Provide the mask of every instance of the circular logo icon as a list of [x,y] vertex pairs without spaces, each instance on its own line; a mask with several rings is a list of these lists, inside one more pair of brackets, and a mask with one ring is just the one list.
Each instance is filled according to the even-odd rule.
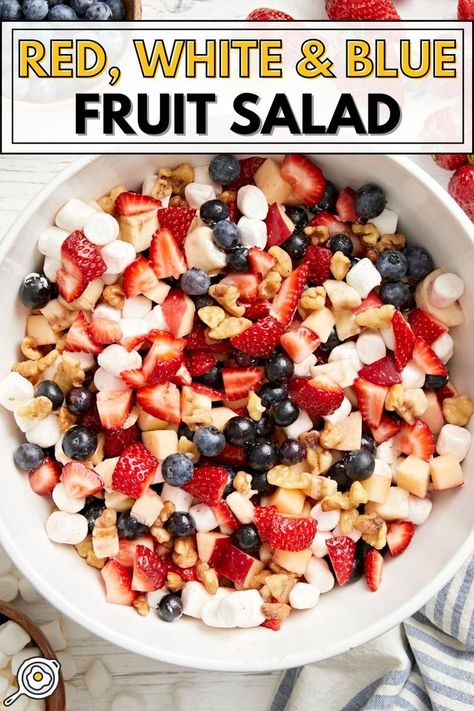
[[8,707],[12,705],[22,694],[33,699],[43,699],[52,695],[56,689],[59,683],[59,679],[60,663],[54,659],[48,659],[36,656],[25,660],[19,668],[17,675],[18,690],[13,694],[4,700],[4,705]]

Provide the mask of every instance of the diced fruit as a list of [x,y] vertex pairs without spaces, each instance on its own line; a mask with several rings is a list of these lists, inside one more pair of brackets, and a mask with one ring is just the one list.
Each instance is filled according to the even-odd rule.
[[343,438],[339,443],[335,445],[335,449],[339,451],[350,451],[359,449],[361,445],[362,427],[362,418],[360,412],[351,412],[349,416],[343,420],[341,428],[344,434]]
[[383,414],[378,427],[371,427],[372,435],[377,445],[382,443],[395,436],[400,430],[401,424],[397,422],[385,414]]
[[330,263],[333,255],[329,249],[315,245],[311,245],[306,249],[305,262],[309,268],[308,279],[313,286],[322,285],[324,281],[331,278]]
[[145,547],[152,551],[154,550],[154,538],[150,535],[144,535],[134,539],[120,538],[119,543],[119,553],[112,558],[128,569],[133,570],[136,550],[138,546]]
[[[324,307],[317,311],[313,311],[303,322],[302,326],[309,329],[316,334],[319,339],[322,343],[327,343],[335,324],[335,318],[333,313],[328,307]],[[339,314],[343,313],[342,310]],[[339,326],[338,329],[339,334]]]
[[351,222],[353,223],[358,222],[359,217],[356,210],[356,193],[351,187],[345,187],[340,192],[336,204],[336,211],[339,218],[344,222]]
[[263,371],[259,368],[222,368],[222,375],[226,400],[232,401],[241,399],[247,396],[249,392],[258,390],[263,381]]
[[423,498],[426,496],[429,482],[430,470],[430,466],[428,462],[423,460],[418,457],[413,455],[409,455],[397,465],[396,476],[397,485],[414,495]]
[[424,413],[418,418],[427,424],[434,435],[438,435],[444,424],[444,418],[441,406],[438,397],[438,392],[431,392],[427,391],[425,394],[427,402],[427,407]]
[[270,309],[271,307],[270,302],[264,299],[254,299],[246,305],[245,318],[254,321],[258,321],[264,318],[270,314]]
[[256,247],[250,247],[248,255],[251,270],[255,273],[264,276],[272,269],[276,262],[276,260],[273,256],[262,250]]
[[211,351],[208,349],[195,349],[186,354],[186,364],[189,374],[194,377],[199,376],[206,373],[214,367],[217,362]]
[[286,214],[284,206],[275,202],[269,208],[265,222],[267,226],[267,248],[277,245],[279,245],[287,239],[294,232],[295,226],[291,220]]
[[343,389],[336,383],[327,377],[319,376],[312,379],[299,378],[295,378],[289,382],[289,391],[298,406],[305,411],[312,417],[324,416],[332,414],[341,404],[344,396]]
[[358,372],[359,377],[369,381],[378,385],[383,385],[392,386],[390,385],[401,383],[402,379],[400,374],[395,367],[393,360],[391,356],[387,356],[369,365],[367,365]]
[[274,506],[279,513],[294,515],[299,516],[303,513],[306,495],[299,489],[291,489],[279,487],[269,498],[269,505]]
[[257,290],[260,279],[256,274],[244,273],[239,274],[235,273],[232,273],[225,276],[220,283],[230,286],[235,286],[238,290],[240,294],[240,301],[244,302],[244,303],[257,297]]
[[177,278],[187,270],[187,264],[183,253],[169,230],[165,228],[159,228],[152,237],[150,248],[150,258],[152,266],[156,276],[160,279],[172,277]]
[[222,500],[222,496],[228,480],[228,473],[227,469],[217,466],[201,466],[195,468],[194,472],[193,479],[182,487],[186,491],[199,500],[211,507],[216,506]]
[[167,567],[163,560],[147,547],[139,545],[136,548],[134,562],[132,584],[132,589],[141,592],[151,592],[162,588],[165,582],[167,573]]
[[115,201],[115,214],[119,216],[131,216],[152,210],[156,210],[161,206],[161,202],[153,197],[132,192],[122,192],[117,197]]
[[221,532],[225,534],[230,534],[239,528],[241,524],[235,516],[229,506],[225,501],[220,501],[212,510],[218,522]]
[[376,308],[383,305],[383,303],[380,298],[376,291],[371,291],[366,298],[362,300],[361,304],[353,309],[354,314],[360,313],[370,308]]
[[61,471],[60,466],[56,461],[48,457],[45,457],[41,465],[28,474],[29,483],[33,491],[39,495],[51,495],[54,488],[60,481],[60,475]]
[[229,540],[229,536],[213,531],[209,532],[198,532],[196,535],[196,540],[199,559],[204,562],[212,566],[215,560],[217,559],[224,547],[228,546]]
[[134,443],[125,449],[120,456],[112,476],[112,489],[132,498],[139,498],[152,482],[158,465],[158,460],[140,443]]
[[299,267],[290,274],[282,283],[279,291],[275,296],[272,303],[271,314],[286,327],[292,320],[302,293],[308,279],[309,267],[305,264]]
[[134,442],[138,442],[140,439],[140,430],[136,422],[133,425],[125,429],[120,428],[106,429],[104,431],[104,457],[109,458],[119,456],[126,447]]
[[97,407],[102,427],[106,429],[112,429],[118,427],[122,427],[130,412],[132,405],[132,391],[102,391],[97,394]]
[[445,366],[427,343],[421,338],[416,338],[413,353],[413,359],[418,368],[428,375],[437,375],[444,376],[447,374],[447,370]]
[[392,321],[392,326],[395,343],[394,355],[396,368],[401,372],[411,358],[412,358],[413,350],[415,343],[415,336],[402,315],[399,311],[395,311]]
[[127,605],[128,606],[132,605],[137,595],[132,589],[132,578],[130,572],[122,565],[118,561],[110,559],[100,571],[106,587],[106,601],[113,604]]
[[435,448],[433,433],[428,425],[420,419],[416,419],[412,424],[403,423],[400,431],[396,439],[396,445],[405,455],[413,455],[426,461],[430,459],[434,454]]
[[447,331],[447,327],[442,324],[425,311],[419,308],[415,308],[408,316],[408,321],[415,336],[421,338],[429,345],[430,345]]
[[75,231],[68,236],[61,246],[61,260],[64,270],[76,278],[84,280],[86,284],[101,276],[106,270],[106,265],[97,246],[88,240],[81,231]]
[[158,218],[160,226],[169,230],[175,239],[178,245],[182,244],[190,228],[196,214],[196,210],[185,207],[170,207],[160,209],[158,213]]
[[387,544],[391,555],[394,556],[400,555],[409,545],[415,533],[415,525],[408,521],[395,521],[390,523],[389,522],[387,533]]
[[141,369],[130,369],[132,370],[122,371],[120,374],[121,379],[123,380],[128,387],[132,389],[144,387],[146,384],[146,379],[144,374]]
[[307,225],[311,227],[327,227],[330,237],[340,234],[348,234],[349,237],[352,234],[349,226],[342,222],[335,216],[326,211],[316,212],[316,214]]
[[196,382],[191,382],[189,387],[197,393],[204,396],[209,398],[211,402],[219,402],[223,400],[223,394],[220,392],[214,389]]
[[317,204],[323,196],[326,185],[326,181],[320,168],[315,165],[306,157],[300,154],[290,154],[285,156],[284,160],[281,166],[281,175],[284,180],[291,185],[292,191],[289,202],[291,204],[298,204],[302,203],[311,207]]
[[232,346],[250,355],[258,357],[265,357],[269,356],[277,345],[284,330],[284,326],[272,316],[267,317],[255,323],[240,334],[230,339]]
[[255,184],[262,190],[266,197],[268,204],[279,203],[285,203],[291,192],[292,186],[284,180],[280,170],[280,166],[274,159],[267,158],[257,170],[254,175]]
[[327,546],[329,558],[337,580],[339,585],[342,586],[347,583],[350,578],[352,573],[355,555],[355,543],[349,536],[335,536],[327,540]]
[[64,269],[60,268],[57,273],[56,280],[57,287],[60,295],[67,303],[71,303],[81,295],[87,286],[87,283],[82,276],[78,276],[71,274]]
[[364,561],[364,572],[366,581],[369,588],[373,592],[377,591],[380,586],[382,578],[383,563],[384,561],[383,557],[378,550],[372,548],[365,554]]
[[255,520],[258,532],[262,541],[266,542],[274,548],[285,551],[297,552],[308,548],[316,533],[317,528],[317,524],[314,519],[305,517],[286,515],[277,512],[275,507],[271,506],[259,510]]
[[462,469],[458,459],[455,455],[449,454],[445,454],[434,458],[430,461],[430,473],[434,490],[443,490],[460,486],[464,483],[464,478]]
[[213,566],[216,570],[218,574],[227,578],[236,584],[245,588],[249,586],[250,582],[255,575],[263,569],[264,565],[261,561],[255,558],[232,544],[228,543],[222,550],[216,560],[213,559]]
[[312,555],[311,550],[308,548],[300,551],[288,551],[276,549],[273,554],[273,562],[285,569],[296,574],[298,577],[304,574],[307,568]]
[[66,348],[70,351],[79,351],[87,353],[96,354],[100,353],[102,349],[102,346],[92,340],[89,334],[89,323],[86,319],[84,314],[81,310],[77,316],[66,335]]
[[100,476],[92,469],[79,462],[69,462],[62,468],[61,479],[67,495],[73,498],[82,498],[92,496],[101,490],[104,484]]
[[159,281],[149,261],[143,257],[141,255],[125,269],[123,276],[123,289],[126,296],[128,298],[143,294],[155,288],[159,285]]
[[140,388],[137,392],[137,403],[146,413],[170,423],[179,424],[181,412],[180,401],[180,392],[174,383],[164,383],[156,385]]
[[172,289],[169,293],[162,305],[163,314],[170,332],[177,338],[181,338],[191,333],[193,327],[195,312],[195,307],[194,303],[190,297],[178,289]]
[[119,323],[110,319],[104,318],[94,320],[88,324],[88,332],[92,340],[99,345],[104,345],[119,342],[122,337],[121,329]]
[[172,378],[182,364],[184,359],[183,352],[186,342],[184,339],[178,339],[163,331],[154,331],[149,334],[151,342],[151,346],[143,361],[142,369],[147,385],[154,385],[167,382]]
[[302,326],[295,330],[286,332],[281,336],[280,341],[281,345],[295,363],[300,363],[316,350],[320,343],[319,338],[308,328]]
[[376,384],[362,378],[358,378],[353,384],[353,388],[357,396],[358,406],[361,413],[362,417],[369,427],[376,428],[380,425],[384,408],[385,399],[388,392],[388,387]]

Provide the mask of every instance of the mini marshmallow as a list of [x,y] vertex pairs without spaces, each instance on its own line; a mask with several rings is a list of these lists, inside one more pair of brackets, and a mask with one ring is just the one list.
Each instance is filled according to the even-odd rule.
[[210,594],[200,582],[196,581],[188,581],[183,588],[181,598],[183,606],[183,614],[197,619],[201,619],[201,610],[203,605],[214,598],[214,596]]
[[0,549],[0,575],[4,575],[9,572],[12,568],[12,564],[11,560],[7,554],[1,546]]
[[432,501],[430,497],[420,498],[411,494],[410,493],[408,504],[409,509],[408,512],[407,520],[416,525],[420,525],[424,523],[430,515],[432,508]]
[[26,434],[26,439],[31,443],[36,444],[42,448],[46,448],[54,446],[60,437],[61,433],[58,416],[56,414],[52,413],[43,420],[39,422],[30,430]]
[[310,368],[316,365],[317,359],[315,355],[311,352],[304,360],[299,363],[294,363],[294,377],[310,377]]
[[52,648],[55,652],[64,650],[67,646],[67,642],[64,633],[63,629],[59,620],[55,619],[40,626],[40,629],[47,638]]
[[226,497],[226,502],[233,513],[242,524],[249,524],[253,522],[255,510],[254,506],[250,500],[245,496],[237,491],[234,491]]
[[[11,663],[12,675],[16,676],[21,665],[25,660],[35,656],[42,656],[42,655],[38,647],[33,646],[25,648],[16,654],[12,656]],[[15,706],[12,707],[15,708]]]
[[267,241],[267,228],[265,222],[255,219],[253,219],[243,216],[239,219],[238,226],[241,232],[241,243],[248,247],[257,247],[261,249],[265,248]]
[[175,511],[189,512],[194,497],[189,493],[178,487],[174,487],[165,482],[161,494],[162,501],[171,501],[175,506]]
[[372,262],[365,256],[350,269],[346,276],[346,280],[347,284],[356,290],[362,298],[367,297],[370,291],[381,284],[382,278],[380,274]]
[[219,602],[218,609],[218,617],[224,622],[225,626],[244,628],[248,628],[258,626],[264,622],[265,618],[261,610],[262,604],[262,598],[257,590],[244,590],[237,591],[225,597]]
[[327,540],[332,537],[332,533],[318,530],[310,546],[309,547],[314,556],[321,558],[325,557],[328,553],[327,544]]
[[439,455],[450,454],[455,455],[461,462],[467,455],[471,445],[471,435],[469,431],[462,427],[450,424],[445,424],[440,431],[436,445],[436,450]]
[[289,594],[289,603],[292,608],[297,609],[310,609],[316,606],[320,597],[320,592],[318,588],[308,583],[299,582],[294,585]]
[[34,388],[30,381],[25,378],[17,372],[12,371],[0,381],[0,403],[3,407],[12,412],[24,405],[34,397]]
[[0,577],[0,600],[6,602],[10,602],[14,600],[18,595],[19,590],[17,578],[13,574],[9,573]]
[[20,578],[19,583],[19,593],[21,597],[25,602],[29,603],[33,603],[38,601],[42,599],[40,595],[29,580],[25,578]]
[[324,419],[334,425],[345,420],[345,418],[349,416],[352,410],[352,405],[348,398],[345,395],[340,406],[330,415],[324,417]]
[[109,244],[105,245],[100,251],[107,268],[105,275],[120,274],[136,259],[136,250],[132,244],[120,240],[116,240]]
[[62,354],[72,358],[78,361],[82,369],[86,371],[92,369],[96,365],[94,357],[92,354],[78,351],[76,352],[64,350]]
[[310,431],[313,427],[313,423],[307,412],[301,409],[297,418],[292,424],[284,428],[285,433],[287,438],[294,439],[298,439],[302,433]]
[[442,273],[434,279],[431,284],[428,296],[430,302],[437,308],[445,308],[450,306],[462,296],[464,292],[464,282],[459,276],[453,273]]
[[332,537],[341,536],[346,536],[350,538],[356,543],[362,536],[362,532],[356,529],[357,528],[353,528],[348,532],[343,532],[338,524],[332,532]]
[[401,372],[402,385],[407,389],[419,388],[423,388],[425,381],[426,376],[424,372],[419,368],[413,360],[410,360]]
[[100,659],[94,658],[89,665],[84,673],[84,683],[93,698],[101,698],[108,690],[112,683],[112,676],[103,664]]
[[104,319],[110,320],[119,323],[122,317],[122,313],[120,309],[111,306],[105,303],[102,303],[97,305],[92,313],[92,321]]
[[119,392],[128,390],[127,386],[121,378],[113,375],[102,367],[99,367],[94,375],[94,384],[98,391],[109,392]]
[[385,208],[382,213],[374,218],[370,218],[370,223],[374,225],[378,231],[380,235],[395,234],[397,229],[398,221],[398,214],[390,208]]
[[204,624],[211,627],[225,628],[229,628],[234,625],[226,623],[221,619],[219,612],[219,605],[221,600],[226,596],[232,595],[235,591],[229,588],[219,588],[216,595],[213,596],[213,599],[204,603],[201,608],[201,618]]
[[66,512],[72,514],[78,513],[85,506],[85,498],[81,497],[75,498],[68,496],[62,482],[59,482],[54,488],[52,492],[52,498],[58,509]]
[[325,512],[321,510],[321,504],[317,503],[310,511],[310,516],[318,522],[318,531],[331,531],[338,525],[341,511],[337,509]]
[[96,209],[90,205],[79,199],[72,198],[63,205],[56,215],[55,221],[56,226],[68,232],[68,234],[76,230],[82,230],[88,217],[92,215],[96,212]]
[[191,208],[199,209],[203,203],[216,198],[216,194],[212,186],[204,183],[192,182],[185,186],[185,198],[188,205]]
[[446,332],[437,339],[430,345],[432,349],[438,357],[443,363],[447,363],[452,357],[454,353],[454,343],[452,338],[448,332]]
[[0,651],[9,656],[12,656],[20,652],[31,640],[30,635],[17,623],[10,620],[0,626]]
[[202,225],[189,232],[184,241],[184,250],[188,269],[197,268],[207,272],[214,272],[219,271],[226,266],[226,254],[218,248],[213,239],[213,234],[211,229],[204,225]]
[[146,323],[149,330],[154,330],[154,329],[167,331],[168,327],[162,309],[161,305],[156,305],[145,315],[144,319]]
[[122,318],[120,321],[120,326],[122,333],[122,338],[133,338],[137,336],[145,336],[149,331],[147,323],[144,318]]
[[41,234],[38,240],[37,246],[41,254],[59,262],[61,258],[61,247],[66,238],[69,236],[69,232],[61,229],[55,226],[49,226]]
[[57,281],[57,273],[61,266],[61,262],[50,257],[45,257],[43,268],[43,272],[46,277],[50,281],[54,283]]
[[394,464],[397,460],[400,454],[400,450],[394,446],[394,438],[391,438],[377,446],[375,455],[378,460],[386,462],[388,464]]
[[202,165],[194,167],[194,182],[199,184],[211,186],[214,190],[216,195],[220,194],[222,191],[222,186],[214,181],[212,179],[209,174],[209,166],[207,163],[206,165]]
[[218,522],[211,508],[202,502],[193,506],[188,510],[193,519],[198,532],[210,532],[218,526]]
[[313,556],[310,560],[303,576],[306,578],[307,582],[314,586],[323,594],[330,591],[334,587],[335,579],[326,561],[322,558],[318,558]]
[[91,243],[100,246],[104,246],[118,239],[120,230],[118,221],[110,214],[103,212],[95,212],[86,219],[83,230],[86,237]]
[[395,341],[392,326],[380,330],[380,334],[384,341],[387,348],[388,349],[393,351],[395,348]]
[[145,296],[141,295],[138,295],[133,297],[125,299],[122,314],[124,319],[143,319],[152,310],[152,301]]
[[383,338],[377,330],[368,329],[357,338],[356,347],[357,353],[362,363],[369,365],[385,357],[386,353],[386,346]]
[[142,363],[142,359],[139,353],[135,351],[128,352],[124,347],[118,344],[111,344],[104,349],[97,357],[97,361],[99,365],[110,373],[117,376],[125,370],[141,368]]
[[66,651],[59,651],[57,654],[57,658],[61,665],[61,672],[64,680],[67,681],[71,680],[77,673],[77,666],[74,658],[70,652]]
[[75,545],[81,543],[87,537],[88,531],[88,522],[86,518],[78,513],[74,514],[61,511],[54,511],[48,518],[46,524],[46,532],[49,538],[54,542]]
[[265,220],[268,212],[268,203],[265,195],[261,189],[254,185],[245,185],[238,190],[237,197],[237,205],[242,215],[250,219]]
[[328,362],[331,362],[343,360],[349,360],[353,365],[357,372],[363,367],[363,363],[359,356],[355,341],[348,341],[336,347],[332,350],[328,358]]
[[126,691],[118,694],[112,699],[110,711],[142,711],[145,707],[143,700],[139,696]]

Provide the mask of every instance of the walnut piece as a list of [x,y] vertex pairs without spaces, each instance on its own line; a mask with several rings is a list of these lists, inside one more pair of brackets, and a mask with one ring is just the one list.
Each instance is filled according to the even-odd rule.
[[63,433],[67,431],[77,420],[77,416],[72,413],[65,405],[62,405],[58,411],[58,414],[60,430]]
[[304,492],[308,496],[313,499],[318,501],[337,492],[337,484],[335,481],[324,476],[316,475],[312,475],[309,480]]
[[174,550],[172,556],[172,560],[178,567],[183,568],[191,567],[197,563],[197,553],[194,547],[194,539],[191,537],[181,537],[174,540]]
[[132,604],[137,611],[139,615],[143,616],[147,616],[149,614],[150,610],[147,599],[146,595],[141,594],[137,596]]
[[265,299],[271,299],[277,294],[281,287],[282,281],[282,277],[276,268],[269,271],[265,278],[259,283],[257,290],[259,297]]
[[151,197],[156,198],[154,199],[162,200],[172,194],[172,187],[170,179],[171,173],[169,169],[165,168],[161,168],[158,172],[156,181],[151,191]]
[[182,415],[182,421],[186,423],[193,432],[198,428],[202,426],[206,426],[212,424],[213,419],[211,409],[197,407],[191,414]]
[[92,550],[87,553],[86,560],[87,564],[95,568],[102,569],[107,561],[103,558],[98,558],[93,550]]
[[107,285],[102,292],[102,296],[103,300],[111,306],[122,310],[124,303],[125,299],[125,295],[123,289],[119,284],[116,283],[111,285]]
[[365,542],[379,550],[386,545],[387,525],[385,521],[376,513],[359,515],[353,526],[362,533],[362,538]]
[[232,203],[236,202],[237,196],[237,192],[232,190],[224,190],[218,197],[218,199],[226,204]]
[[334,494],[324,497],[321,502],[321,507],[322,511],[343,510],[349,510],[352,506],[349,495],[348,493],[335,492]]
[[178,453],[188,455],[194,465],[200,460],[200,454],[193,442],[188,440],[185,436],[181,436],[178,442]]
[[[240,296],[240,292],[236,286],[219,283],[211,286],[208,291],[211,296],[229,313],[233,316],[239,317],[244,315],[245,310],[245,306],[237,303]],[[213,327],[212,325],[206,322],[208,326]],[[203,307],[206,308],[214,308],[212,307]]]
[[287,252],[280,247],[275,245],[271,247],[267,252],[276,259],[276,263],[274,268],[281,276],[285,278],[289,276],[293,269],[292,262],[291,258]]
[[299,438],[306,446],[306,460],[313,475],[319,475],[326,471],[330,466],[332,462],[332,456],[331,452],[323,448],[320,444],[320,433],[314,430],[303,434]]
[[77,387],[81,386],[85,379],[85,372],[77,359],[69,355],[63,354],[61,362],[59,364],[55,375],[54,380],[64,393],[67,394],[72,387]]
[[165,587],[169,589],[172,592],[176,592],[183,589],[185,584],[181,577],[176,573],[172,572],[168,572],[166,580]]
[[308,484],[309,473],[301,473],[297,466],[292,466],[280,464],[275,466],[267,472],[267,479],[270,484],[287,489],[305,489]]
[[161,526],[157,525],[153,525],[150,530],[151,535],[156,539],[158,543],[163,544],[169,542],[171,539],[171,534],[166,529]]
[[355,318],[356,324],[362,327],[381,330],[390,327],[395,310],[394,306],[390,304],[387,304],[382,306],[367,309],[357,314]]
[[238,318],[236,317],[226,317],[219,325],[209,331],[208,336],[215,340],[222,340],[234,337],[242,333],[252,325],[252,321],[243,317]]
[[20,344],[20,348],[23,355],[28,359],[35,361],[41,359],[43,354],[38,347],[37,341],[34,337],[30,336],[25,336]]
[[343,441],[344,437],[344,431],[340,428],[326,420],[324,427],[320,434],[320,445],[325,449],[334,449],[339,443]]
[[359,516],[359,514],[356,508],[352,508],[345,511],[342,511],[340,516],[339,525],[342,533],[346,534],[350,532],[353,528],[355,522]]
[[248,397],[247,407],[248,413],[251,419],[257,422],[261,420],[262,416],[266,409],[262,404],[261,398],[253,391],[251,391]]
[[366,491],[362,484],[358,481],[355,481],[351,486],[349,492],[349,499],[351,506],[356,507],[361,504],[365,504],[368,500],[368,496]]
[[179,195],[175,195],[170,198],[169,203],[169,207],[176,207],[185,208],[189,207],[187,202],[184,198]]
[[200,561],[196,566],[196,574],[198,579],[203,585],[208,593],[212,595],[216,594],[219,586],[218,578],[215,570],[209,567],[207,563]]
[[261,610],[266,619],[271,620],[277,620],[283,622],[289,615],[291,611],[291,607],[285,603],[273,603],[263,602]]
[[399,251],[404,249],[406,245],[406,239],[404,235],[395,233],[396,234],[387,234],[382,236],[377,243],[376,248],[379,252],[387,250],[394,250]]
[[333,254],[330,263],[330,269],[333,275],[336,280],[341,281],[345,278],[352,265],[351,261],[342,251],[338,251]]
[[324,243],[330,238],[328,227],[321,225],[319,226],[308,226],[304,228],[304,232],[311,240],[312,245],[319,245]]
[[45,419],[52,411],[52,402],[46,397],[40,396],[33,399],[25,405],[19,408],[16,413],[20,417],[29,420],[36,420],[40,421]]
[[198,315],[201,321],[212,329],[216,327],[226,318],[226,314],[223,308],[216,306],[206,306],[198,310]]
[[446,421],[450,424],[460,426],[464,426],[469,422],[474,410],[473,402],[468,396],[462,395],[458,395],[450,398],[446,398],[443,402],[443,414]]
[[385,400],[385,408],[389,411],[394,411],[399,409],[403,405],[404,401],[404,389],[402,384],[395,384],[390,387],[387,393]]
[[238,471],[233,480],[232,481],[232,485],[234,489],[241,494],[246,495],[250,493],[252,486],[252,476],[244,471]]
[[372,223],[364,224],[358,224],[356,223],[352,225],[352,229],[353,233],[359,237],[364,245],[371,247],[375,247],[379,238],[379,233],[376,227]]
[[171,515],[175,512],[176,508],[174,503],[168,500],[163,503],[163,507],[157,520],[162,525],[167,522]]
[[316,287],[311,287],[305,290],[302,295],[298,306],[307,312],[319,311],[325,306],[326,296],[326,292],[323,286],[318,286]]
[[38,360],[28,360],[16,363],[12,366],[11,370],[18,373],[26,378],[34,378],[53,364],[56,360],[59,354],[57,350],[54,349]]

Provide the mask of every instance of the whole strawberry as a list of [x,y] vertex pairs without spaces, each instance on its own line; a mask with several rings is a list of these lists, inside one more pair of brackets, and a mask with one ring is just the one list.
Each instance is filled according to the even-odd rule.
[[326,8],[329,18],[336,21],[367,20],[399,20],[400,17],[391,0],[326,0]]
[[465,21],[470,21],[474,20],[474,0],[458,0],[458,19]]
[[468,156],[465,154],[433,154],[432,157],[436,164],[440,167],[447,170],[455,170],[458,168],[468,164]]
[[474,223],[474,165],[466,165],[456,170],[449,183],[448,190],[450,194]]
[[257,8],[248,15],[246,19],[253,21],[292,21],[295,19],[288,14],[282,11],[274,9],[268,8]]

